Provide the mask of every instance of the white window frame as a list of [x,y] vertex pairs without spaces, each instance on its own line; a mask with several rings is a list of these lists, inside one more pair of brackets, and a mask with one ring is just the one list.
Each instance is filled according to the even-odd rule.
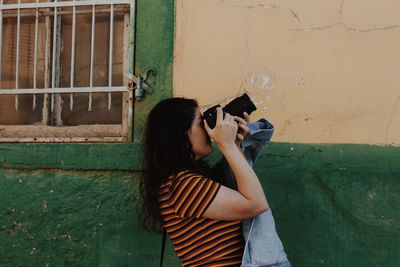
[[[114,5],[121,4],[128,4],[131,12],[125,13],[124,23],[123,45],[124,49],[123,64],[123,74],[133,73],[134,45],[134,29],[136,0],[81,0],[45,2],[25,3],[9,4],[3,4],[3,0],[0,0],[0,52],[2,48],[3,10],[17,10],[16,79],[16,88],[0,89],[0,95],[15,95],[15,107],[18,111],[18,95],[25,94],[34,94],[34,107],[36,103],[35,94],[43,94],[47,97],[53,94],[70,93],[71,105],[73,105],[73,94],[84,93],[89,93],[88,110],[91,111],[92,99],[92,93],[103,92],[108,92],[108,108],[111,109],[111,92],[122,92],[122,124],[115,124],[67,126],[29,125],[0,125],[0,142],[123,142],[132,140],[133,94],[130,84],[129,75],[123,75],[123,86],[112,86],[112,62],[113,40],[114,10]],[[51,42],[59,44],[56,33],[57,7],[73,7],[72,13],[73,17],[72,28],[71,77],[70,82],[71,86],[66,88],[56,87],[55,80],[58,74],[52,76],[51,81],[46,83],[50,70],[45,66],[45,89],[36,88],[37,69],[36,65],[38,36],[38,12],[40,8],[52,8],[54,17],[53,40],[47,40],[46,47]],[[90,78],[89,87],[74,87],[75,37],[77,6],[92,6],[92,28],[90,56]],[[95,25],[95,9],[96,5],[110,5],[110,30],[109,69],[108,86],[93,86],[93,72]],[[31,9],[36,11],[35,34],[35,44],[33,88],[18,88],[19,53],[20,15],[20,9]],[[52,62],[46,62],[52,65],[51,71],[55,73],[56,45],[53,45]],[[51,110],[58,104],[54,102],[55,97],[51,97]],[[1,53],[0,54],[0,62],[2,62]]]

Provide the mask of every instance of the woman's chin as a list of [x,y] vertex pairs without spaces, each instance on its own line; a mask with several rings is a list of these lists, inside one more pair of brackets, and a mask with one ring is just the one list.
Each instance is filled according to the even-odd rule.
[[201,158],[204,158],[210,155],[214,150],[212,146],[210,146],[208,150],[204,153],[203,154]]
[[209,147],[209,151],[207,155],[207,156],[211,154],[214,150],[214,149],[210,143]]

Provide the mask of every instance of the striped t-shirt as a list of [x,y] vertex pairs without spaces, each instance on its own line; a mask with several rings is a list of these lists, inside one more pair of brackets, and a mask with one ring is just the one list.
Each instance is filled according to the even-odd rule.
[[161,185],[160,198],[161,215],[164,228],[168,234],[174,246],[174,249],[177,255],[183,262],[182,266],[240,266],[244,245],[241,229],[241,220],[227,221],[214,220],[202,217],[204,212],[216,196],[221,185],[210,179],[190,171],[184,171],[179,173],[175,176],[171,176],[166,182]]

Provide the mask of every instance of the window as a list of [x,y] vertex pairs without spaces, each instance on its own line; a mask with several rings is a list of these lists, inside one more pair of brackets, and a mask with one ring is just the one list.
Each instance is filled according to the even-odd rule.
[[119,1],[115,0],[77,1],[1,0],[0,13],[0,142],[118,142],[129,141],[132,124],[133,97],[127,73],[133,73],[133,29],[135,4],[134,0]]

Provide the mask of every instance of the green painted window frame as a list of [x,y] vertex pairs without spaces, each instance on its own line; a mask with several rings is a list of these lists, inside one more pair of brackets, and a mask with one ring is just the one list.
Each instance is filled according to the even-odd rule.
[[153,82],[154,92],[150,95],[146,95],[142,101],[135,101],[133,106],[133,126],[130,132],[133,141],[124,143],[19,143],[0,144],[0,168],[37,169],[59,169],[104,170],[118,170],[141,171],[141,143],[146,117],[150,109],[160,100],[172,96],[172,75],[175,20],[175,0],[150,0],[142,1],[138,0],[136,7],[136,17],[135,28],[131,31],[136,35],[130,40],[135,41],[134,66],[134,75],[139,75],[150,69],[154,69],[157,73]]

